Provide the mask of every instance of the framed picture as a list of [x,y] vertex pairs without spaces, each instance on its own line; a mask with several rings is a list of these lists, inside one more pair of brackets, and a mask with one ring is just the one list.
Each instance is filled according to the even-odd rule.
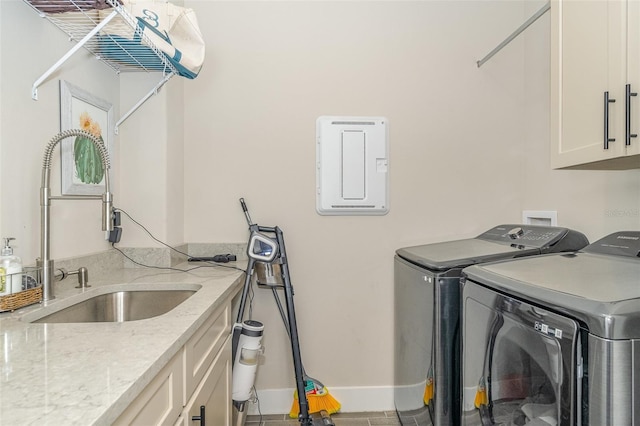
[[[61,79],[60,84],[61,130],[79,129],[87,131],[100,139],[105,145],[109,154],[113,153],[113,107],[110,103],[91,94]],[[110,170],[104,170],[99,152],[89,138],[79,137],[70,137],[61,141],[61,166],[62,180],[61,191],[63,195],[101,195],[104,191],[104,184],[105,175]]]

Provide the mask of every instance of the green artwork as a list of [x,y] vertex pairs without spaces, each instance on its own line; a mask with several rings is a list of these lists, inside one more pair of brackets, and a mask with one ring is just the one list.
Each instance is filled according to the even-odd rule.
[[[82,182],[86,184],[98,184],[103,180],[104,174],[104,170],[99,151],[90,139],[82,136],[77,136],[74,142],[74,151],[75,173],[77,178]],[[94,135],[104,144],[100,126],[96,121],[92,120],[87,112],[83,112],[80,117],[80,128]]]

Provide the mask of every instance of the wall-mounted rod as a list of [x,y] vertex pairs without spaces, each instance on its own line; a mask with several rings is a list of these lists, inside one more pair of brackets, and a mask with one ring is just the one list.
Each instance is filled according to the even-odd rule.
[[517,29],[508,37],[494,49],[482,59],[476,62],[479,69],[482,65],[486,62],[521,33],[525,30],[533,23],[545,13],[550,9],[550,1],[549,1],[530,18]]

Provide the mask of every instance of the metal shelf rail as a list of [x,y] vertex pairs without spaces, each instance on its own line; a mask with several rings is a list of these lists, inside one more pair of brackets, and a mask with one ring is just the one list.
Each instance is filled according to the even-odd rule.
[[547,1],[546,4],[533,15],[502,42],[482,59],[477,61],[477,67],[479,68],[503,48],[507,45],[520,34],[525,30],[538,19],[548,11],[550,10],[550,1]]

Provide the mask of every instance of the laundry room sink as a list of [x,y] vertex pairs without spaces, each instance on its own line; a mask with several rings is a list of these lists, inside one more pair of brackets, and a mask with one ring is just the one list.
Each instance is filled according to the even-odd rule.
[[186,289],[157,290],[133,290],[113,291],[93,296],[57,310],[52,311],[45,309],[34,312],[22,319],[25,321],[35,323],[81,323],[104,322],[126,322],[152,318],[168,313],[196,293],[197,289],[190,288]]

